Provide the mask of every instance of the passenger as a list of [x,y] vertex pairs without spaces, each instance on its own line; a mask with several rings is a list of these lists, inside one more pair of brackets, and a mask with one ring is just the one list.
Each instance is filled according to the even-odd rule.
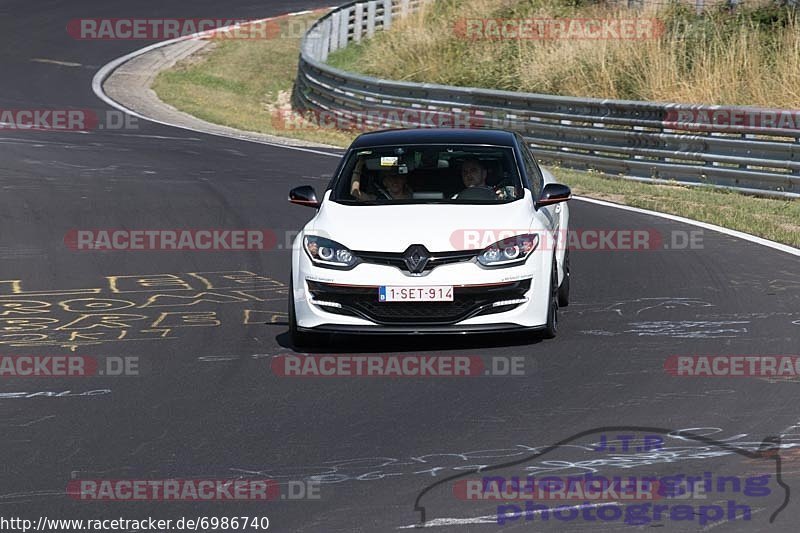
[[390,198],[394,200],[407,200],[413,198],[413,192],[408,184],[408,179],[406,174],[401,174],[390,171],[385,171],[381,177],[381,181]]

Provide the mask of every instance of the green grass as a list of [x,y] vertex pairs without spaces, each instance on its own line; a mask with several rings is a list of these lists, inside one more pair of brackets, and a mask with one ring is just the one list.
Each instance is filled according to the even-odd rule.
[[[192,58],[159,75],[153,88],[161,99],[177,108],[211,122],[245,130],[274,134],[340,146],[348,146],[355,134],[327,129],[281,129],[272,121],[275,108],[285,105],[296,75],[299,40],[284,38],[267,41],[220,41],[211,51]],[[736,193],[689,186],[650,184],[619,179],[592,172],[583,172],[557,168],[552,170],[558,179],[571,186],[576,194],[677,215],[711,223],[800,247],[800,202],[796,201],[756,198]],[[349,48],[335,56],[335,65],[348,66],[356,62],[367,46]]]
[[677,215],[748,233],[800,248],[800,201],[753,197],[729,191],[679,185],[664,185],[650,184],[604,176],[598,173],[557,168],[551,170],[557,178],[570,186],[575,194],[607,200],[627,205]]

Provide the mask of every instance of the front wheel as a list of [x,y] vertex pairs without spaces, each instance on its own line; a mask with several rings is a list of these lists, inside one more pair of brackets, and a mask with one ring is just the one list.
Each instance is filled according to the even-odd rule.
[[559,288],[558,284],[557,269],[555,260],[554,259],[551,274],[547,322],[542,334],[543,338],[548,339],[556,337],[558,328]]

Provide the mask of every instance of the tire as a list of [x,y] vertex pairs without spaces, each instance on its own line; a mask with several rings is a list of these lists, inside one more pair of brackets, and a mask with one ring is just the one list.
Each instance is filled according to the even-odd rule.
[[558,329],[558,318],[559,292],[557,272],[557,266],[554,258],[551,274],[550,291],[548,307],[548,316],[546,325],[542,333],[542,337],[545,339],[551,339],[556,337]]
[[564,276],[561,284],[558,289],[558,305],[561,307],[567,307],[569,304],[570,280],[570,254],[568,247],[565,252],[564,263]]
[[295,350],[299,350],[303,348],[312,348],[321,345],[321,335],[317,333],[311,333],[298,330],[295,312],[293,293],[293,274],[290,273],[290,279],[288,295],[288,318],[290,343]]

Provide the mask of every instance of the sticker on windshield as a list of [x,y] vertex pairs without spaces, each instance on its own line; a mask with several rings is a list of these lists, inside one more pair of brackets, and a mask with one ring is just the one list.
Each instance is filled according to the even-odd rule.
[[395,156],[384,156],[380,158],[380,166],[384,167],[385,166],[395,166],[398,164],[398,160],[399,158]]

